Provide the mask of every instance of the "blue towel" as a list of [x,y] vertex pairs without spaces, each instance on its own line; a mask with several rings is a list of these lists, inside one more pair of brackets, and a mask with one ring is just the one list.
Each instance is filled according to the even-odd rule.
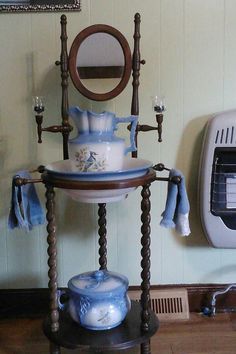
[[166,201],[165,209],[162,214],[162,219],[159,225],[169,228],[175,228],[177,232],[178,232],[183,236],[187,236],[190,234],[189,219],[189,213],[190,207],[186,189],[185,184],[185,178],[181,172],[177,170],[172,169],[170,172],[169,177],[177,176],[181,176],[181,181],[178,185],[171,182],[168,182],[167,200]]
[[17,228],[17,227],[25,229],[26,231],[30,231],[34,226],[45,223],[45,214],[42,208],[33,183],[31,183],[21,186],[15,186],[14,182],[14,178],[18,176],[18,177],[30,179],[31,177],[28,171],[19,171],[13,178],[12,183],[12,187],[11,204],[10,211],[8,219],[8,228],[11,229]]

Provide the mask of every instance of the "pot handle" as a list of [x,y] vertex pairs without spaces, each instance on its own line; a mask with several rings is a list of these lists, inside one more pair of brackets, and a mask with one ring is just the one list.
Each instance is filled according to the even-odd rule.
[[119,123],[131,123],[130,138],[130,146],[125,149],[125,155],[129,152],[135,151],[137,150],[135,141],[135,137],[136,129],[138,121],[138,116],[136,115],[132,115],[128,117],[115,117],[115,125]]
[[67,295],[67,291],[65,290],[57,290],[57,298],[58,308],[61,310],[65,310],[67,303],[67,301],[62,303],[61,301],[61,297],[64,295]]

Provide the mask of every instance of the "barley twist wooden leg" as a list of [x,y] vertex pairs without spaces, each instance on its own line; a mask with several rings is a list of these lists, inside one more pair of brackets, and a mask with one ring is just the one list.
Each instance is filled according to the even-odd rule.
[[100,246],[99,250],[99,254],[100,256],[99,261],[100,269],[105,270],[107,269],[107,241],[106,234],[107,236],[106,223],[106,205],[105,203],[102,203],[98,204],[99,208],[98,213],[99,217],[98,222],[99,227],[98,231],[99,237],[99,246]]
[[56,243],[56,236],[55,213],[55,200],[54,202],[55,193],[53,187],[50,185],[46,185],[46,206],[47,212],[46,217],[48,222],[47,226],[48,238],[47,236],[48,248],[47,252],[48,254],[48,260],[49,272],[48,270],[49,281],[48,285],[50,293],[50,313],[51,327],[51,331],[54,332],[58,331],[59,327],[59,316],[57,298],[57,267],[56,258],[57,254]]
[[146,341],[148,342],[141,344],[141,354],[151,354],[150,341]]
[[[141,252],[142,259],[141,262],[141,266],[142,270],[141,275],[142,282],[141,283],[141,302],[142,310],[141,317],[142,321],[141,326],[143,331],[149,331],[150,309],[150,231],[151,233],[150,224],[151,219],[150,214],[151,203],[150,205],[150,184],[146,184],[148,185],[143,186],[141,194],[142,195],[141,208],[142,211],[141,218],[142,223],[141,230],[142,235],[141,242],[142,247]],[[150,342],[148,341],[141,345],[141,354],[151,354],[150,347]]]
[[55,344],[51,342],[50,343],[50,354],[61,354],[61,352],[60,347]]

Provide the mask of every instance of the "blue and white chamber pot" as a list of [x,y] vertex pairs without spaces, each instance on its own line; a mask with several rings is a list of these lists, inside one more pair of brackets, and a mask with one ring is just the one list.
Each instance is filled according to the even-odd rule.
[[68,304],[61,304],[60,297],[64,292],[59,292],[58,296],[59,308],[68,310],[72,319],[81,325],[81,326],[91,330],[107,330],[118,326],[125,318],[131,306],[130,300],[127,294],[128,284],[128,279],[123,275],[105,270],[98,270],[77,275],[70,279],[68,283],[68,292],[69,300]]

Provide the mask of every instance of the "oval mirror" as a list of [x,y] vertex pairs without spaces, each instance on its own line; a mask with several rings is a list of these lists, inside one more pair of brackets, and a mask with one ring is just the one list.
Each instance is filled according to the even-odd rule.
[[121,33],[113,27],[106,25],[94,25],[85,29],[77,35],[71,47],[69,55],[69,72],[74,85],[84,96],[90,99],[100,101],[108,100],[115,97],[122,92],[128,82],[130,76],[132,63],[130,49],[127,41]]

